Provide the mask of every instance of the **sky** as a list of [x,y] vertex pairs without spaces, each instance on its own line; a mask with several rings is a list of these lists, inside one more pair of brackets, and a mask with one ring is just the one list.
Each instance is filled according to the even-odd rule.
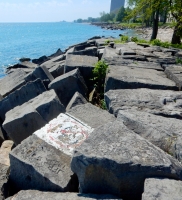
[[63,20],[68,21],[72,21],[79,18],[86,19],[89,17],[99,17],[101,12],[106,11],[104,12],[109,12],[110,8],[110,4],[111,0],[0,0],[0,22],[58,22]]

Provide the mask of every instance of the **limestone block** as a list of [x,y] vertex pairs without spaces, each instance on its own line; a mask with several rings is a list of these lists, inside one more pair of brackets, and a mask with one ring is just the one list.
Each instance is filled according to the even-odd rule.
[[65,61],[61,61],[57,63],[56,63],[53,67],[49,69],[49,71],[52,75],[55,79],[56,78],[59,76],[64,74],[64,71]]
[[6,113],[6,118],[3,124],[3,127],[7,133],[10,138],[14,141],[16,145],[32,134],[37,130],[44,126],[46,124],[51,120],[58,116],[60,113],[65,112],[65,109],[63,105],[62,105],[54,91],[55,90],[51,90],[41,94],[37,97],[20,106],[18,106]]
[[10,140],[6,140],[6,142],[5,140],[1,146],[0,151],[0,164],[7,165],[5,166],[10,166],[9,153],[10,153],[14,143],[12,143],[14,142]]
[[7,196],[7,189],[6,185],[8,180],[6,179],[8,179],[9,171],[9,166],[5,165],[4,165],[0,163],[0,200],[4,200],[4,197]]
[[2,100],[0,102],[0,117],[3,122],[5,119],[5,114],[10,110],[17,106],[19,106],[34,98],[40,94],[46,91],[46,89],[44,85],[40,79],[38,79],[32,82],[29,82],[25,85],[13,92],[7,96]]
[[181,180],[182,176],[182,165],[175,159],[163,151],[146,140],[127,128],[121,121],[115,121],[102,126],[94,130],[87,140],[84,141],[81,146],[76,149],[71,164],[71,168],[77,175],[79,180],[80,190],[81,193],[105,193],[106,190],[109,193],[120,197],[124,199],[130,199],[141,200],[141,198],[143,191],[144,182],[147,177],[158,177],[171,178]]
[[91,127],[94,128],[96,128],[100,126],[109,122],[111,122],[115,120],[115,117],[107,112],[106,110],[103,110],[89,103],[85,103],[87,104],[78,105],[74,107],[67,111],[71,116],[73,116],[87,124]]
[[66,107],[71,99],[75,93],[76,92],[77,92],[81,93],[85,98],[87,94],[87,88],[84,81],[82,76],[80,74],[79,69],[75,69],[63,75],[58,77],[52,81],[49,85],[49,89],[54,89],[60,100],[63,104]]
[[26,191],[21,191],[17,194],[12,197],[11,197],[5,200],[11,200],[13,197],[13,200],[25,200],[29,199],[38,200],[43,200],[47,199],[56,200],[123,200],[112,195],[106,195],[108,194],[103,195],[89,194],[85,194],[69,193],[67,192],[63,193],[45,192],[38,191],[34,190],[28,190]]
[[173,180],[167,179],[160,179],[150,178],[145,180],[144,192],[142,195],[142,200],[177,200],[181,200],[182,192],[182,182],[180,181]]
[[26,83],[25,79],[26,73],[21,69],[17,69],[16,71],[10,74],[9,74],[2,79],[0,81],[0,94],[4,97],[11,93],[22,86]]
[[181,153],[182,151],[182,135],[181,131],[182,129],[181,120],[177,119],[162,117],[163,116],[158,116],[148,113],[135,110],[119,110],[117,118],[123,122],[127,128],[133,131],[137,134],[146,139],[163,150],[167,153],[178,159],[181,163],[182,159],[182,155]]
[[182,94],[181,92],[166,90],[154,90],[142,88],[143,89],[128,90],[130,89],[122,90],[110,90],[109,92],[105,93],[105,101],[109,112],[117,116],[118,111],[133,108],[135,108],[142,111],[146,111],[152,113],[168,117],[182,119]]
[[177,86],[179,89],[180,91],[182,88],[182,67],[177,65],[172,65],[174,66],[166,67],[165,72],[168,78],[175,82]]
[[33,135],[26,139],[12,151],[10,155],[11,166],[11,170],[10,179],[20,190],[33,189],[45,191],[62,191],[78,192],[78,181],[76,175],[74,175],[70,168],[70,165],[73,152],[75,148],[82,144],[85,139],[87,139],[93,130],[82,122],[77,119],[72,117],[67,114],[60,114],[58,117],[52,120],[42,128],[34,133]]
[[123,66],[111,66],[113,67],[109,67],[109,70],[107,75],[106,76],[106,83],[105,90],[106,92],[110,90],[119,89],[132,89],[143,88],[158,89],[162,89],[177,90],[177,88],[174,82],[167,78],[164,72],[150,69],[145,69],[143,68],[142,70],[139,68]]
[[66,110],[68,110],[74,107],[75,106],[82,104],[88,103],[87,102],[87,101],[80,93],[76,92],[70,101],[66,108]]
[[94,65],[98,62],[98,58],[93,56],[77,55],[67,54],[66,58],[65,67],[65,73],[69,72],[77,68],[81,71],[80,72],[84,79],[87,84],[89,83],[89,79],[92,78],[92,70],[94,69]]

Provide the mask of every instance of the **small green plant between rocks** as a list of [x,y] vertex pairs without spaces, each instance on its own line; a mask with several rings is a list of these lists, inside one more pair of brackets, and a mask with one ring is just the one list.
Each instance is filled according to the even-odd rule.
[[92,100],[92,102],[93,104],[98,106],[103,109],[106,109],[106,105],[103,99],[104,99],[104,89],[105,79],[108,68],[108,65],[103,61],[101,60],[96,63],[92,72],[93,72],[93,77],[92,79],[95,90],[95,95],[93,96],[95,96]]

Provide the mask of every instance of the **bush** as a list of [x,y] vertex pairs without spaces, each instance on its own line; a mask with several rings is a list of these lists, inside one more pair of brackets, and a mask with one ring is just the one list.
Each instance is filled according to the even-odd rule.
[[159,39],[155,39],[150,42],[150,43],[155,46],[161,46],[161,41]]
[[125,43],[129,41],[129,37],[124,35],[122,35],[121,38],[121,42],[124,42]]
[[131,40],[133,42],[138,42],[138,38],[136,37],[132,37]]

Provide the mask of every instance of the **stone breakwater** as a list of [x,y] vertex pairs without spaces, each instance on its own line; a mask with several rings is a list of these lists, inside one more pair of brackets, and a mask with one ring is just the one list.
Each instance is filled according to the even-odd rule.
[[[73,199],[77,200],[88,199],[119,199],[126,200],[181,199],[182,193],[182,127],[181,123],[182,115],[182,66],[176,63],[177,58],[182,60],[182,51],[175,49],[169,49],[131,42],[124,44],[113,44],[112,38],[93,37],[82,43],[71,46],[64,53],[60,50],[48,57],[44,56],[30,62],[26,61],[8,68],[6,77],[0,80],[0,180],[1,194],[0,199],[17,200],[33,199],[37,200],[46,199]],[[103,110],[88,102],[89,94],[93,89],[91,78],[94,65],[98,60],[104,60],[109,66],[105,80],[104,96],[107,110]],[[105,45],[108,40],[112,43]]]

